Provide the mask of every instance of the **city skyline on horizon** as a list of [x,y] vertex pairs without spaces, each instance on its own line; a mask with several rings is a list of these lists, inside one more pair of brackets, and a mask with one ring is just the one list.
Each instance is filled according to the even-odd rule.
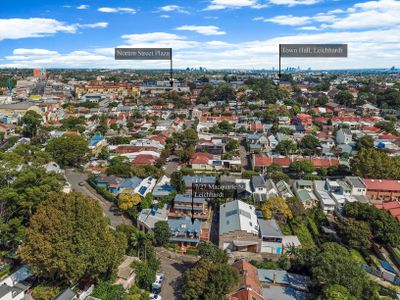
[[27,1],[24,6],[6,6],[0,13],[0,68],[137,69],[169,69],[169,61],[114,61],[114,47],[173,47],[174,68],[180,69],[205,67],[210,70],[270,70],[278,68],[278,45],[285,43],[314,43],[318,44],[347,43],[350,55],[346,58],[282,58],[282,69],[299,65],[301,69],[326,70],[376,69],[397,67],[400,60],[400,20],[397,16],[400,12],[400,1],[394,0],[361,1],[315,0],[215,0],[193,1],[189,5],[182,0],[167,1],[159,0],[150,2],[121,0],[111,3],[105,0],[97,1],[70,1],[66,3],[54,3],[48,0],[38,0],[34,4]]

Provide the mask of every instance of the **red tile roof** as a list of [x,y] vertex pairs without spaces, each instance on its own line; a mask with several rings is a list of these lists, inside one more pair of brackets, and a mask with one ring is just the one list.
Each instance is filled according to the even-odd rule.
[[393,202],[387,202],[382,204],[382,209],[386,210],[390,210],[396,208],[400,208],[400,202],[396,201],[391,201]]
[[327,168],[333,166],[339,165],[339,160],[336,158],[314,158],[296,157],[292,158],[288,157],[267,157],[261,154],[254,154],[254,167],[266,167],[274,163],[279,165],[282,167],[289,167],[292,162],[294,161],[309,160],[313,164],[315,168]]
[[190,161],[190,164],[208,164],[209,160],[213,159],[214,156],[212,154],[200,152],[196,152],[192,157]]
[[364,182],[367,187],[367,190],[374,190],[389,191],[393,191],[400,192],[400,181],[395,180],[391,180],[371,179],[363,179]]
[[396,136],[391,134],[387,134],[385,135],[381,135],[380,134],[379,139],[395,139],[400,138]]
[[390,210],[389,213],[393,216],[395,217],[400,216],[400,206],[399,208],[395,208]]
[[142,154],[144,155],[139,155],[133,160],[131,161],[132,165],[153,165],[156,161],[157,159],[158,158],[152,155]]
[[261,285],[258,279],[258,275],[257,268],[246,261],[242,259],[233,263],[232,266],[237,269],[238,269],[241,275],[241,280],[240,284],[242,288],[243,287],[249,288],[255,292],[255,293],[262,294]]

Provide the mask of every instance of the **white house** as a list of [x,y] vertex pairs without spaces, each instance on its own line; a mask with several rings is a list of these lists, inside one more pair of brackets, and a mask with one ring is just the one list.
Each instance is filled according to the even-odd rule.
[[336,134],[336,140],[337,144],[350,144],[352,141],[352,134],[350,129],[346,128],[342,128],[338,130]]

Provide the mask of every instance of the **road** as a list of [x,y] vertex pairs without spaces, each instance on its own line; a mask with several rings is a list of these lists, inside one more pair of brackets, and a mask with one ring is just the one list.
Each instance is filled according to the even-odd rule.
[[156,252],[157,256],[161,263],[160,271],[164,273],[165,277],[165,281],[162,287],[160,295],[162,299],[172,300],[173,299],[181,299],[183,279],[182,274],[194,264],[198,259],[197,257],[189,256],[173,253],[161,247],[157,247]]
[[[110,225],[115,228],[117,226],[121,224],[128,224],[132,225],[132,221],[128,218],[123,215],[119,215],[117,208],[114,204],[109,202],[96,192],[86,181],[89,176],[85,173],[77,172],[71,169],[66,169],[65,173],[67,180],[71,185],[72,189],[98,201],[101,205],[103,209],[104,213],[110,220]],[[79,185],[80,182],[84,182],[84,185]]]

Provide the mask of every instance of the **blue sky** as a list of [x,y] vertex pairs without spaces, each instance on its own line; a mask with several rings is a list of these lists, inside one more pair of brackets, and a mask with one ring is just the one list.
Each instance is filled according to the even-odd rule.
[[363,68],[400,66],[400,0],[353,1],[343,0],[184,0],[113,0],[79,1],[21,0],[16,4],[3,5],[0,14],[0,67],[83,67],[116,68],[120,67],[143,68],[160,68],[169,66],[167,62],[114,61],[113,55],[114,47],[172,47],[174,52],[174,65],[179,68],[191,67],[256,69],[277,67],[278,43],[349,43],[349,58],[329,59],[284,59],[283,66],[294,66],[330,69],[341,68]]

